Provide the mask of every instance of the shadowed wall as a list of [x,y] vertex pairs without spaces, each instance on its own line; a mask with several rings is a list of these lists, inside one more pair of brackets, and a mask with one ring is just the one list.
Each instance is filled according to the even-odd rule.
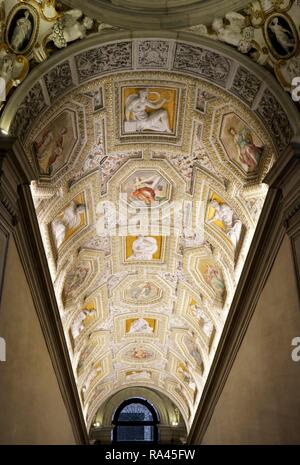
[[286,236],[281,247],[248,329],[221,396],[218,402],[203,440],[203,444],[300,444],[300,362],[292,362],[291,353],[292,349],[291,342],[293,338],[300,335],[300,313],[293,259],[289,240]]
[[0,314],[0,335],[5,338],[7,347],[7,362],[0,364],[0,412],[0,444],[74,444],[75,442],[69,419],[62,398],[35,310],[33,304],[32,299],[13,239],[10,239],[7,258]]

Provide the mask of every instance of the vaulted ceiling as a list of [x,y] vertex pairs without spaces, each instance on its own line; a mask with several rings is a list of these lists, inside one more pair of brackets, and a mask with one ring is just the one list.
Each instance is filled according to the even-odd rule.
[[[253,72],[242,62],[218,45],[214,51],[205,41],[148,35],[132,37],[127,33],[116,31],[100,41],[95,34],[82,46],[77,43],[70,52],[64,51],[49,59],[49,65],[33,71],[31,84],[25,82],[23,93],[14,93],[2,116],[1,125],[19,137],[36,175],[32,193],[82,407],[88,428],[102,403],[119,390],[134,386],[151,387],[166,394],[179,409],[188,427],[192,423],[246,258],[267,191],[262,179],[292,138],[294,120],[287,114],[274,82],[269,89],[255,67]],[[193,229],[181,233],[180,208],[188,206],[184,211]],[[142,229],[151,214],[152,229]]]
[[[102,401],[114,391],[130,385],[153,386],[167,393],[180,409],[187,424],[191,424],[230,305],[266,193],[261,180],[277,156],[272,141],[259,120],[237,99],[213,84],[183,74],[140,70],[114,74],[83,83],[65,97],[57,100],[39,119],[26,137],[25,148],[39,173],[39,178],[32,188],[35,204],[83,408],[89,423]],[[140,89],[147,89],[149,102],[164,101],[159,110],[146,107],[142,130],[138,130],[135,119],[127,115],[129,102],[140,99]],[[138,208],[137,212],[128,212],[128,220],[140,227],[144,225],[138,214],[155,210],[161,213],[151,221],[154,230],[124,232],[126,221],[120,216],[114,224],[113,206],[124,214],[125,207]],[[191,202],[192,231],[181,235],[177,218],[173,221],[174,215],[184,202]],[[166,49],[166,43],[147,41],[139,45],[148,51],[146,57],[151,60],[152,50]],[[176,207],[171,212],[170,230],[161,230],[166,204]],[[167,117],[167,128],[159,118],[155,127],[144,121],[161,111]],[[226,70],[222,67],[216,71],[219,80],[224,79]],[[81,58],[83,72],[86,60]],[[120,194],[128,196],[120,200]]]

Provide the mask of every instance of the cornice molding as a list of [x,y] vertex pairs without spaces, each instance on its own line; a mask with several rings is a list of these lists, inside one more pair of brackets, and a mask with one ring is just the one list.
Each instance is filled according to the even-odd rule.
[[[186,44],[219,54],[231,63],[235,72],[240,68],[245,68],[248,72],[248,81],[256,78],[262,82],[261,92],[257,93],[259,100],[255,99],[255,109],[256,111],[263,96],[263,91],[268,90],[275,97],[275,101],[280,105],[286,114],[294,134],[299,134],[300,130],[299,114],[296,106],[287,93],[283,91],[279,84],[268,70],[254,62],[247,56],[242,54],[232,47],[226,44],[206,37],[198,36],[189,32],[166,30],[145,29],[142,31],[114,30],[102,33],[92,34],[83,40],[72,43],[67,47],[54,54],[45,61],[34,68],[10,97],[5,106],[0,119],[0,127],[8,132],[12,130],[13,121],[18,112],[26,102],[27,96],[32,105],[34,101],[34,95],[29,95],[37,85],[41,92],[45,92],[45,84],[44,80],[47,75],[55,75],[58,68],[63,65],[70,67],[70,62],[73,70],[77,58],[92,50],[101,50],[101,46],[116,44],[122,42],[130,44],[130,54],[134,54],[139,42],[158,39],[168,43],[169,51],[169,59],[175,60],[174,50],[176,44]],[[78,77],[74,71],[69,86],[56,96],[56,100],[78,86]],[[43,104],[45,109],[49,107],[49,95],[43,100],[39,92],[39,102]],[[91,78],[93,80],[110,73],[109,69],[106,69],[104,74],[99,73]],[[127,71],[135,71],[134,59],[129,67],[125,67]],[[179,70],[169,68],[168,62],[165,68],[160,68],[161,72],[166,70],[175,72]],[[112,69],[112,73],[119,71],[117,64]],[[187,70],[181,69],[181,73],[190,75]],[[138,70],[142,72],[143,68],[139,66]],[[122,62],[122,72],[125,66]],[[232,88],[226,90],[232,93]],[[144,71],[151,69],[147,67]]]
[[188,439],[188,444],[201,444],[214,411],[232,367],[269,275],[285,234],[289,232],[288,228],[293,224],[293,231],[299,231],[300,223],[299,207],[300,153],[299,138],[293,140],[283,156],[278,161],[264,180],[270,187],[244,267],[224,328],[208,378],[202,395]]
[[[134,2],[128,2],[112,0],[86,0],[84,4],[84,10],[86,14],[99,20],[116,26],[128,29],[135,29],[154,28],[163,29],[183,27],[187,27],[199,23],[199,21],[207,23],[213,20],[216,10],[221,17],[227,12],[233,10],[240,10],[248,5],[249,0],[228,0],[224,3],[219,0],[198,0],[186,5],[184,1],[179,2],[166,0],[160,2],[161,6],[157,7],[157,2],[151,7],[151,2],[143,0]],[[81,0],[64,0],[65,4],[72,8],[82,8],[82,4]]]

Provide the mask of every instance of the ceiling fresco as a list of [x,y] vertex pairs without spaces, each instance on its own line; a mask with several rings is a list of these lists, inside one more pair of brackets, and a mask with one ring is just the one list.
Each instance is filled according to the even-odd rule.
[[[300,11],[299,2],[287,0],[235,1],[220,2],[238,11],[212,8],[212,0],[170,0],[163,3],[169,14],[158,21],[153,12],[162,2],[143,0],[85,1],[84,12],[80,1],[0,0],[0,76],[7,100],[1,102],[0,127],[3,133],[19,137],[36,177],[31,189],[82,408],[87,426],[91,426],[99,408],[122,389],[149,388],[166,395],[180,411],[188,429],[193,421],[267,193],[263,180],[276,159],[282,154],[299,128],[299,113],[291,98],[293,77],[299,74],[299,43]],[[143,16],[153,33],[134,30],[144,28]],[[183,2],[188,14],[182,14]]]
[[[266,194],[262,180],[277,156],[271,137],[259,118],[240,100],[219,86],[188,74],[164,71],[140,70],[107,75],[84,82],[54,102],[27,131],[23,139],[25,150],[38,176],[31,188],[83,411],[89,428],[99,407],[113,393],[130,386],[151,387],[168,395],[180,411],[188,427],[192,422],[230,306]],[[179,211],[184,202],[189,206],[184,212],[190,220],[188,229],[181,228]],[[150,219],[146,229],[146,217]]]

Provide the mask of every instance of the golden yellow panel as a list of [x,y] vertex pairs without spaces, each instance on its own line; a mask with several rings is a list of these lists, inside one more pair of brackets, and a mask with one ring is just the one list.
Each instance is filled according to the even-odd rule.
[[[209,205],[207,217],[208,221],[211,221],[215,214],[215,209]],[[214,193],[211,196],[210,201],[213,200],[217,201],[221,206],[224,202],[224,201],[221,197]],[[224,223],[220,220],[216,220],[212,223],[219,227],[223,230],[225,231],[225,227]]]
[[126,250],[126,255],[125,253],[126,260],[150,260],[160,260],[162,257],[162,236],[127,236],[125,244]]
[[96,316],[96,307],[94,299],[93,301],[88,302],[85,306],[85,310],[88,310],[89,314],[86,317],[83,323],[85,327],[89,326],[95,318]]
[[[140,91],[147,91],[147,94],[145,104],[141,105],[141,104],[136,107],[140,113],[140,116],[144,111],[145,119],[159,110],[163,110],[167,113],[170,132],[175,133],[176,121],[177,97],[177,89],[173,88],[159,87],[126,87],[122,89],[122,108],[123,122],[127,121],[128,122],[138,120],[137,114],[128,110],[128,102],[140,99]],[[156,129],[152,130],[147,128],[144,130],[152,132],[166,132],[163,130],[160,131]],[[155,108],[146,105],[147,101],[151,105],[155,106]],[[128,132],[138,132],[135,130],[131,131],[125,131]]]
[[127,319],[125,323],[125,330],[127,334],[130,333],[130,334],[141,333],[150,333],[148,334],[154,333],[156,326],[156,321],[155,319],[143,318],[134,318],[132,319]]
[[[85,198],[83,193],[76,195],[70,202],[56,217],[52,222],[51,225],[52,234],[57,250],[77,232],[84,227],[87,223],[86,211],[84,206],[85,202]],[[71,223],[75,226],[70,226]]]
[[[83,213],[80,213],[80,222],[78,226],[74,228],[68,228],[66,231],[65,235],[65,239],[64,241],[68,240],[73,234],[83,227],[86,223],[86,215],[83,211]],[[82,193],[78,195],[73,199],[77,205],[80,205],[84,203],[84,194]]]
[[88,310],[94,310],[96,306],[95,305],[95,301],[94,299],[86,303],[85,308]]

